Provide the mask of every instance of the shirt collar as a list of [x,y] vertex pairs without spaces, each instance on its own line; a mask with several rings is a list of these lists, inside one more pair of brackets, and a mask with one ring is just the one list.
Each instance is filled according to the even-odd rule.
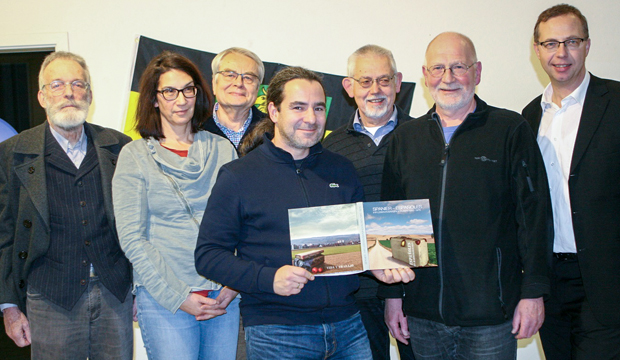
[[85,129],[82,124],[82,130],[80,138],[77,143],[73,146],[68,142],[70,141],[65,138],[51,126],[49,126],[50,131],[61,147],[65,153],[69,153],[69,151],[75,150],[79,150],[85,153],[87,144],[87,138],[85,134]]
[[[563,104],[571,99],[583,106],[588,86],[591,78],[590,74],[586,70],[586,73],[582,82],[574,91],[563,99],[562,100]],[[542,96],[541,101],[541,106],[543,111],[548,108],[552,106],[553,102],[552,103],[553,88],[550,82],[545,89]]]
[[[353,122],[353,126],[354,130],[360,132],[365,128],[363,124],[361,123],[360,112],[357,108],[354,118]],[[394,106],[392,114],[390,118],[387,123],[382,126],[382,127],[389,126],[396,126],[397,122],[398,122],[397,115],[397,110],[396,106]]]
[[[235,132],[235,131],[228,128],[224,125],[220,123],[218,118],[217,116],[217,112],[219,108],[219,102],[216,102],[214,106],[213,115],[213,119],[215,123],[220,129],[224,131],[223,127],[231,132]],[[252,119],[252,108],[250,108],[249,111],[248,117],[244,123],[242,127],[237,133],[244,133],[247,129]]]

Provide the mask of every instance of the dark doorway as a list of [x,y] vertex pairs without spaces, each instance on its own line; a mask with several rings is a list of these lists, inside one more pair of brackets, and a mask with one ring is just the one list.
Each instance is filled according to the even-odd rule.
[[38,73],[44,58],[54,50],[51,49],[47,51],[0,53],[0,117],[6,121],[19,132],[33,127],[44,122],[46,118],[45,112],[38,102],[37,98],[38,86]]

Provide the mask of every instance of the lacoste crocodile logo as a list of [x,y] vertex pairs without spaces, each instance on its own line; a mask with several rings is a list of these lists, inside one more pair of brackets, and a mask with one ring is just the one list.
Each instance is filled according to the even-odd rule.
[[339,188],[339,184],[335,183],[330,183],[329,186],[331,188]]
[[483,162],[485,162],[489,161],[495,163],[498,161],[496,160],[495,160],[488,158],[485,156],[481,156],[479,157],[474,157],[474,159],[479,160]]

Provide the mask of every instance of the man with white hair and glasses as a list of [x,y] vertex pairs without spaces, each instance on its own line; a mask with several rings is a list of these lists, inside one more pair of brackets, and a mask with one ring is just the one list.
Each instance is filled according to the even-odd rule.
[[228,138],[237,149],[243,139],[261,119],[267,116],[254,105],[258,95],[259,88],[264,78],[265,68],[263,63],[257,55],[249,50],[237,47],[232,47],[219,53],[212,61],[212,83],[213,91],[216,101],[213,111],[213,116],[206,121],[204,129],[215,134]]
[[47,122],[32,129],[23,132],[0,144],[0,299],[6,332],[19,347],[31,344],[32,359],[131,359],[133,355],[131,268],[120,247],[117,236],[111,196],[111,182],[119,152],[131,139],[116,131],[85,122],[92,99],[89,72],[83,57],[67,52],[55,52],[46,57],[41,67],[38,98],[47,115]]

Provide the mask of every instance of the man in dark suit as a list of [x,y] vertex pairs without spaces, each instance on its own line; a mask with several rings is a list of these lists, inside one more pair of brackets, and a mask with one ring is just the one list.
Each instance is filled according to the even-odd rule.
[[54,52],[43,61],[39,78],[38,100],[47,113],[47,122],[24,132],[0,144],[0,299],[6,332],[18,346],[31,345],[33,359],[131,359],[133,355],[131,268],[118,243],[111,199],[111,182],[118,154],[130,138],[116,131],[85,123],[92,98],[88,68],[83,58],[69,52]]
[[[349,57],[347,67],[347,77],[343,79],[343,86],[348,95],[355,100],[358,109],[351,117],[348,123],[331,132],[323,141],[323,147],[346,157],[352,162],[363,185],[366,201],[379,201],[385,156],[394,129],[412,118],[394,104],[401,85],[402,75],[397,69],[392,51],[376,45],[365,45],[357,50]],[[377,297],[378,282],[375,277],[369,274],[360,274],[360,288],[355,294],[364,326],[368,334],[374,360],[390,359],[390,342],[388,328],[384,321],[384,302]],[[409,345],[397,342],[401,360],[413,359],[413,354]]]
[[534,30],[534,48],[543,68],[549,76],[550,82],[543,94],[535,99],[523,110],[523,114],[537,134],[537,140],[544,158],[551,191],[555,234],[553,246],[551,296],[545,305],[546,319],[540,331],[543,348],[547,359],[620,359],[620,82],[597,78],[586,71],[585,62],[590,46],[587,22],[579,10],[569,5],[563,4],[549,8],[540,14]]

